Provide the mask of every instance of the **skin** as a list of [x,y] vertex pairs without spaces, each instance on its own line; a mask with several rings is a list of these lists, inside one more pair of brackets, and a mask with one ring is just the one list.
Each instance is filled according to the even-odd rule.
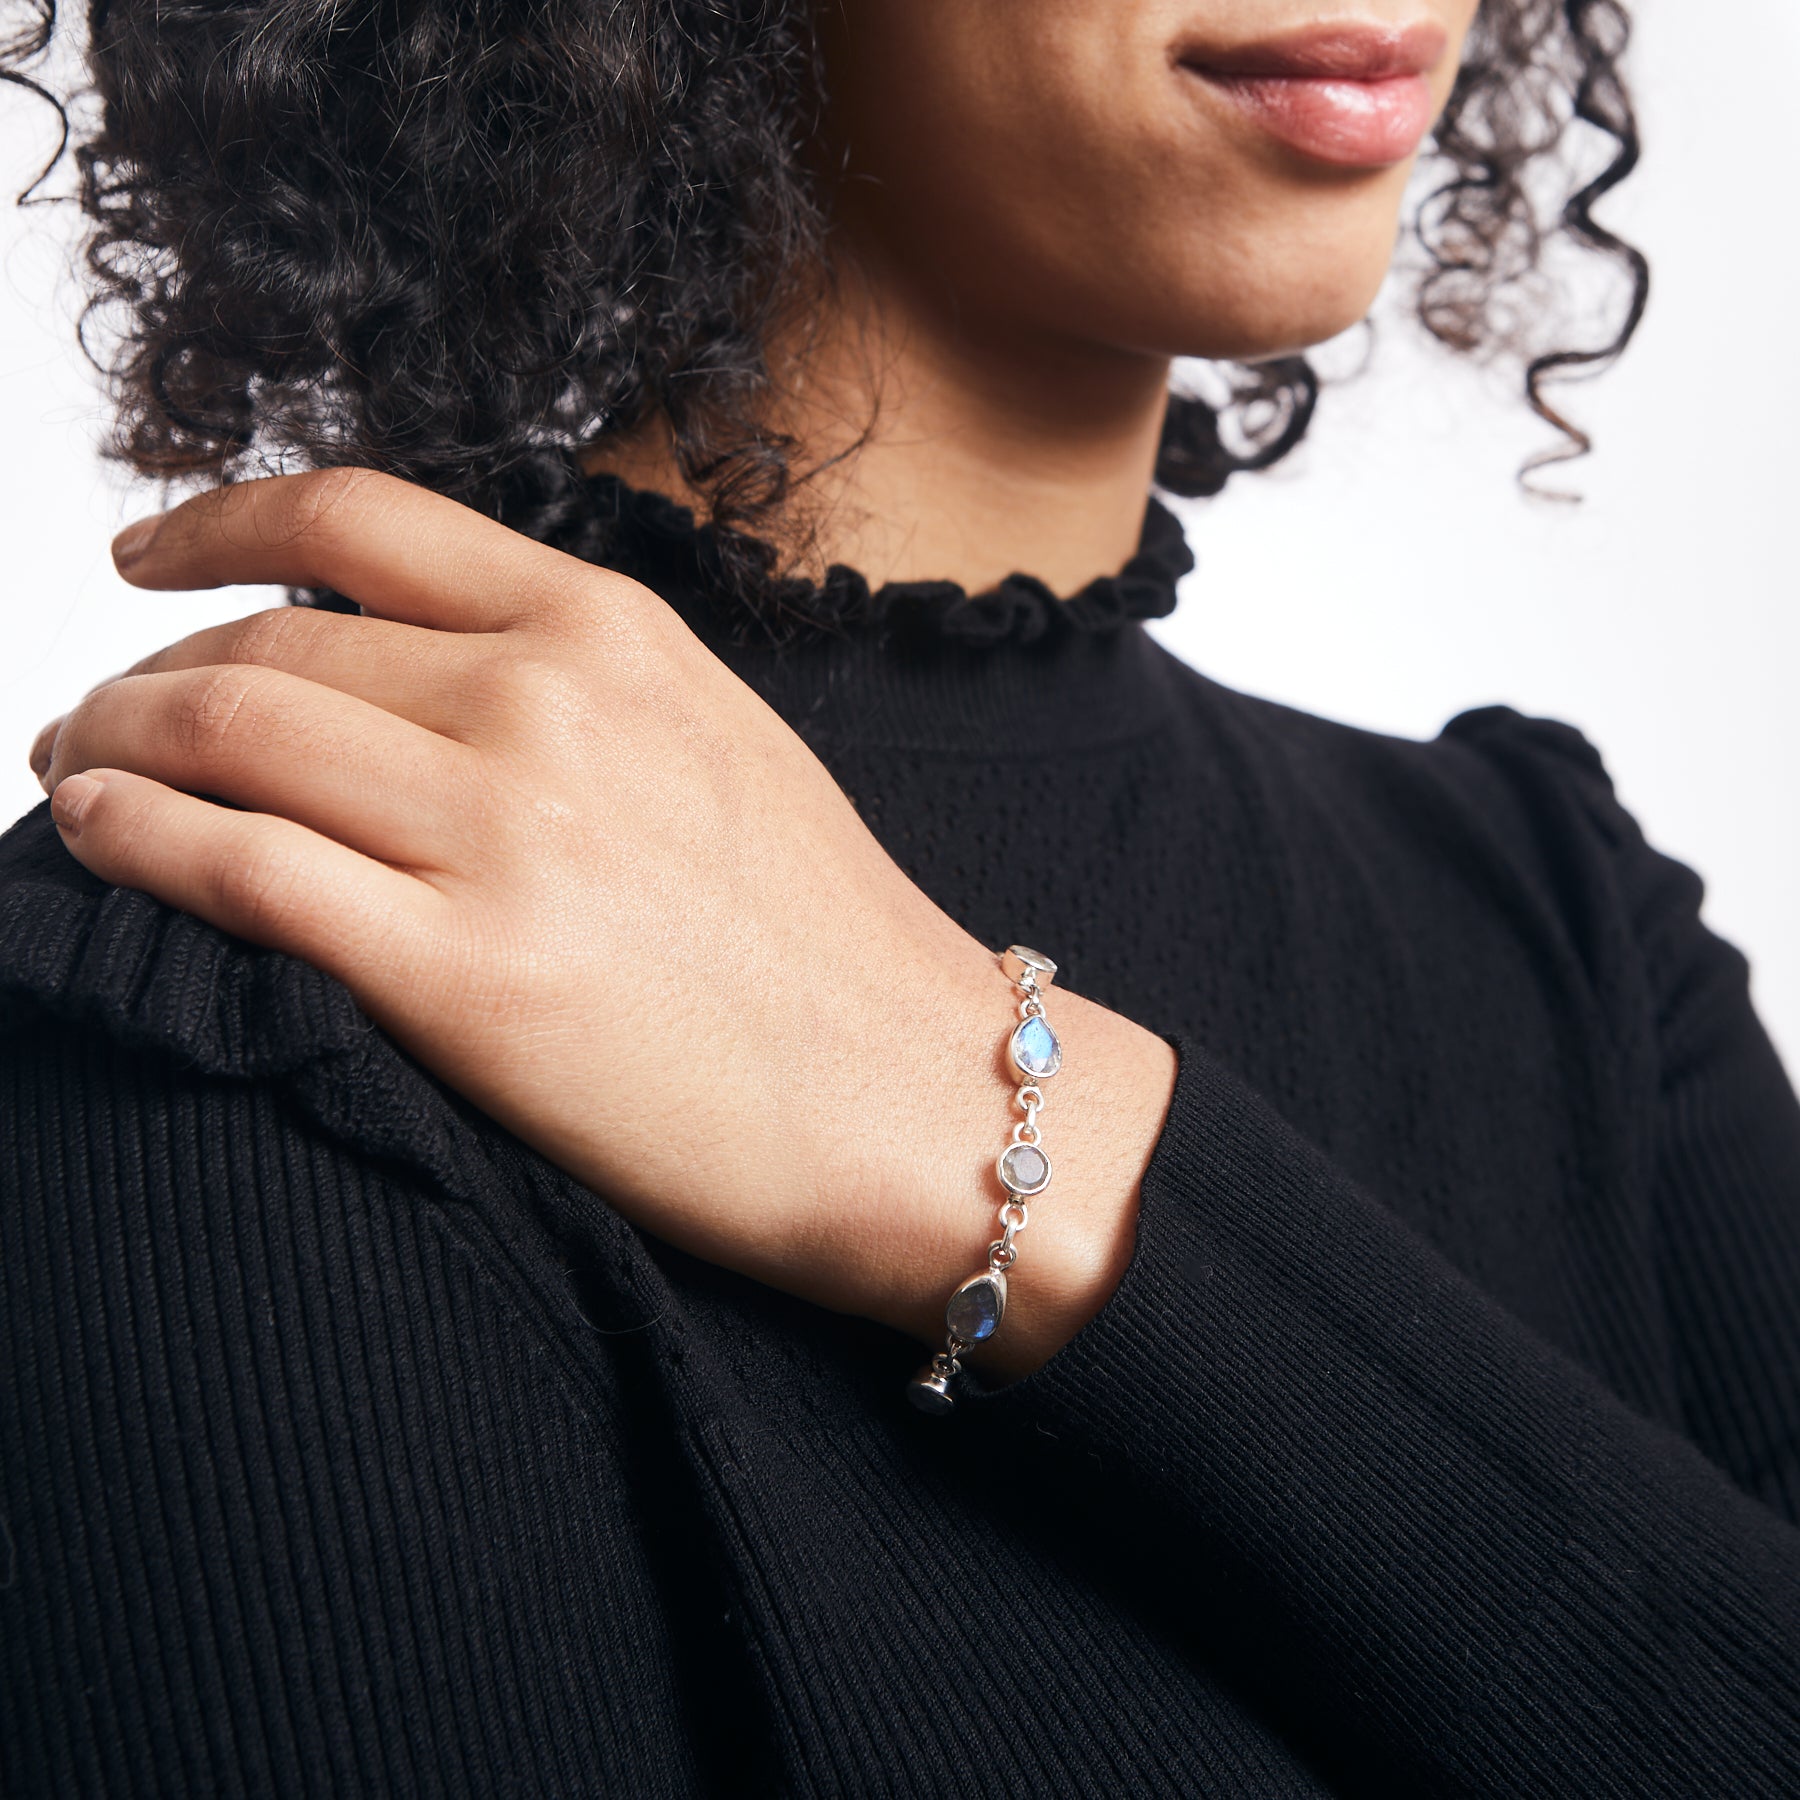
[[[327,969],[420,1061],[647,1231],[771,1285],[942,1344],[942,1303],[995,1237],[993,1158],[1015,1114],[1001,1052],[1017,998],[994,958],[897,868],[802,741],[643,587],[535,544],[442,498],[380,475],[333,470],[219,489],[120,535],[114,560],[137,586],[182,590],[242,582],[332,586],[361,602],[362,619],[283,608],[184,640],[95,692],[41,734],[32,754],[66,845],[89,869]],[[1291,0],[907,0],[840,0],[828,23],[831,107],[820,165],[848,171],[835,199],[833,257],[772,343],[771,423],[797,432],[818,465],[784,546],[796,568],[851,561],[875,579],[952,576],[974,590],[1024,568],[1066,593],[1124,562],[1138,541],[1174,356],[1257,358],[1320,341],[1363,317],[1386,271],[1411,161],[1347,170],[1284,147],[1175,63],[1182,47],[1252,43],[1322,19],[1441,24],[1447,48],[1430,77],[1437,106],[1447,98],[1474,0],[1370,0],[1329,12]],[[1057,986],[1048,1009],[1066,1050],[1043,1120],[1057,1175],[1022,1238],[1005,1325],[972,1359],[1001,1380],[1038,1368],[1103,1306],[1130,1260],[1142,1175],[1167,1113],[1176,1058],[1161,1036]],[[634,480],[688,498],[655,429],[596,455]],[[871,1067],[859,1039],[875,991],[905,1065]]]

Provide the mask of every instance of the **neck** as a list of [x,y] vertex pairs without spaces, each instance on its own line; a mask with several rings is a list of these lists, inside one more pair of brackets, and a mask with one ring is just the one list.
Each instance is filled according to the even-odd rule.
[[[796,501],[768,534],[791,570],[818,578],[831,562],[848,562],[877,586],[889,580],[950,579],[978,592],[1016,572],[1030,572],[1064,595],[1118,569],[1137,548],[1167,403],[1168,360],[1023,332],[1014,321],[985,321],[926,291],[865,253],[848,269],[817,283],[770,345],[770,426],[796,440]],[[595,445],[586,462],[704,509],[704,501],[679,475],[664,431],[657,428],[626,442]]]

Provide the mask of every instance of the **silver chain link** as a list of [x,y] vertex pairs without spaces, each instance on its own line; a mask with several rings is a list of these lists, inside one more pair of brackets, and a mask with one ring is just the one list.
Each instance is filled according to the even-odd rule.
[[[1041,1149],[1041,1132],[1037,1120],[1046,1100],[1040,1082],[1057,1072],[1061,1053],[1051,1033],[1053,1056],[1050,1067],[1038,1077],[1024,1073],[1014,1047],[1013,1065],[1021,1074],[1012,1103],[1024,1116],[1012,1123],[1009,1147],[1003,1151],[998,1168],[1007,1193],[996,1214],[1003,1234],[988,1245],[986,1268],[964,1282],[952,1297],[952,1317],[956,1300],[985,1275],[995,1280],[1002,1317],[1004,1312],[1005,1276],[1018,1259],[1017,1236],[1029,1224],[1029,1206],[1019,1188],[1028,1188],[1035,1198],[1049,1183],[1049,1161]],[[913,1398],[925,1411],[948,1411],[954,1405],[946,1385],[962,1371],[961,1356],[974,1345],[949,1328],[944,1349],[934,1354],[912,1384]],[[1013,982],[1021,994],[1014,1034],[1031,1018],[1043,1020],[1048,1028],[1038,971],[1028,962],[1019,962],[1021,973]],[[1040,1178],[1023,1177],[1008,1168],[1013,1150],[1022,1148],[1039,1150]],[[1008,956],[1018,956],[1022,947],[1013,946]],[[989,1333],[999,1325],[997,1317],[989,1327]],[[1055,966],[1042,959],[1053,974]]]

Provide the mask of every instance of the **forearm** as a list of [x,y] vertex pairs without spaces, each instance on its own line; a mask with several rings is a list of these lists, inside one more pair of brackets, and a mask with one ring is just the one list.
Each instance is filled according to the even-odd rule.
[[[1305,1693],[1324,1740],[1365,1743],[1401,1793],[1507,1796],[1800,1793],[1800,1714],[1790,1648],[1800,1627],[1800,1535],[1667,1424],[1650,1417],[1497,1300],[1300,1133],[1246,1083],[1184,1034],[1176,1093],[1144,1182],[1136,1249],[1116,1291],[1076,1344],[1022,1380],[958,1397],[965,1428],[1003,1464],[1025,1447],[1041,1457],[1046,1485],[1077,1484],[1084,1529],[1124,1544],[1161,1617],[1207,1617],[1239,1657],[1247,1692]],[[1758,1372],[1772,1436],[1792,1440],[1779,1377]],[[1715,1331],[1745,1332],[1731,1283],[1716,1289]],[[1740,1141],[1792,1170],[1778,1136],[1753,1133]],[[1775,1218],[1760,1241],[1772,1249],[1792,1236]]]

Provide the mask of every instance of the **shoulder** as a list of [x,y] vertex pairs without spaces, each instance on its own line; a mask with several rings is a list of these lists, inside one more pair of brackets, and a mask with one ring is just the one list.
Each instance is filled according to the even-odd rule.
[[1196,674],[1190,695],[1192,716],[1219,734],[1243,765],[1243,778],[1267,786],[1269,804],[1282,809],[1282,829],[1331,837],[1379,868],[1410,871],[1419,884],[1475,894],[1499,928],[1571,951],[1603,998],[1655,1016],[1698,967],[1721,992],[1747,985],[1747,964],[1738,949],[1711,933],[1700,919],[1705,886],[1696,869],[1656,844],[1621,798],[1603,750],[1576,724],[1497,703],[1457,712],[1431,739],[1411,738],[1370,730],[1222,687]]
[[[644,1281],[647,1263],[624,1219],[432,1076],[362,1012],[343,985],[311,965],[243,942],[144,894],[99,883],[68,855],[42,807],[0,837],[0,1265],[11,1269],[10,1291],[48,1320],[67,1288],[45,1257],[59,1235],[87,1245],[93,1258],[200,1259],[208,1271],[235,1244],[273,1235],[322,1245],[330,1232],[347,1247],[328,1256],[343,1270],[380,1252],[382,1271],[354,1282],[360,1296],[401,1293],[432,1244],[454,1242],[500,1304],[542,1320],[569,1314],[569,1245],[593,1243],[622,1282]],[[398,1235],[377,1244],[356,1235],[377,1212]],[[143,1320],[95,1316],[132,1339]]]
[[1370,729],[1252,696],[1232,695],[1245,729],[1261,738],[1291,769],[1335,799],[1377,814],[1385,801],[1406,809],[1428,792],[1465,806],[1518,846],[1552,828],[1573,827],[1616,841],[1626,823],[1601,753],[1579,728],[1559,719],[1530,716],[1509,705],[1497,704],[1464,710],[1450,719],[1434,738],[1420,739]]
[[1738,946],[1712,931],[1703,914],[1707,886],[1699,870],[1660,844],[1622,799],[1602,748],[1570,721],[1525,714],[1509,705],[1489,705],[1458,713],[1420,751],[1469,808],[1470,830],[1489,833],[1582,962],[1590,985],[1617,1028],[1652,1044],[1665,1081],[1698,1061],[1719,1059],[1723,1043],[1756,1048],[1767,1040],[1750,999],[1750,963]]
[[1715,937],[1700,921],[1706,886],[1698,870],[1654,842],[1635,813],[1622,802],[1603,752],[1578,727],[1558,719],[1530,716],[1497,704],[1460,713],[1446,723],[1437,742],[1449,754],[1461,752],[1472,774],[1507,796],[1535,856],[1568,905],[1579,905],[1581,884],[1597,885],[1628,928],[1652,988],[1666,988],[1681,978],[1681,968],[1697,957],[1715,964],[1734,984],[1747,978],[1747,963],[1735,947]]
[[1529,715],[1510,705],[1491,704],[1458,712],[1430,739],[1381,732],[1213,686],[1215,702],[1233,714],[1236,729],[1324,809],[1366,827],[1430,832],[1448,849],[1457,831],[1482,839],[1534,881],[1564,888],[1576,869],[1633,887],[1671,873],[1685,893],[1700,885],[1694,871],[1650,851],[1639,823],[1621,802],[1602,752],[1579,727],[1561,719]]
[[1428,747],[1478,785],[1508,794],[1538,832],[1559,827],[1590,833],[1615,851],[1643,838],[1641,829],[1619,801],[1612,775],[1599,747],[1576,725],[1557,718],[1528,715],[1509,705],[1497,704],[1464,710],[1449,719]]
[[240,941],[139,891],[109,886],[89,873],[64,849],[45,802],[0,836],[0,1034],[15,1033],[46,1017],[81,1026],[130,1048],[165,1051],[190,1066],[215,1074],[244,1077],[280,1074],[362,1043],[374,1028],[341,984],[308,964]]
[[[141,1087],[132,1070],[175,1082],[189,1095],[235,1093],[244,1101],[273,1102],[309,1142],[330,1142],[336,1155],[407,1166],[439,1188],[460,1194],[479,1181],[501,1132],[434,1079],[373,1024],[341,982],[309,964],[245,942],[136,890],[110,886],[94,877],[65,851],[45,804],[0,836],[0,1051],[16,1101],[25,1104],[33,1083],[58,1087],[57,1115],[72,1132],[132,1129]],[[214,1107],[205,1113],[220,1139],[231,1111]]]

